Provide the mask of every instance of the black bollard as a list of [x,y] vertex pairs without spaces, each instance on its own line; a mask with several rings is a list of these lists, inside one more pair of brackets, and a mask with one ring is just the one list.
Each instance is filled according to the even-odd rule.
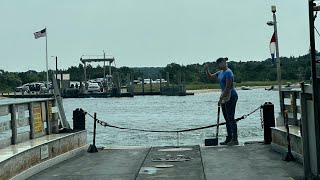
[[78,108],[77,109],[73,111],[73,129],[76,130],[85,130],[85,111],[84,113],[83,109],[79,108],[81,109]]
[[89,148],[88,148],[87,152],[92,153],[98,152],[98,151],[95,144],[96,134],[96,124],[97,122],[96,113],[94,113],[94,127],[93,140],[93,144],[90,144]]
[[274,107],[274,106],[271,102],[267,102],[263,105],[263,109],[264,133],[264,143],[267,144],[271,144],[272,140],[272,138],[271,127],[275,127]]

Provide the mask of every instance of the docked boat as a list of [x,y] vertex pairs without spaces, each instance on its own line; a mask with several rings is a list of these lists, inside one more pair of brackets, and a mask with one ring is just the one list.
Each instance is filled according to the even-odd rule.
[[248,86],[241,86],[241,90],[252,90],[252,88]]
[[[301,90],[301,88],[300,84],[292,84],[289,82],[288,81],[287,85],[283,85],[281,86],[282,90]],[[265,88],[265,90],[272,91],[270,90],[274,91],[278,91],[279,90],[278,86],[274,85],[273,85],[269,88]]]

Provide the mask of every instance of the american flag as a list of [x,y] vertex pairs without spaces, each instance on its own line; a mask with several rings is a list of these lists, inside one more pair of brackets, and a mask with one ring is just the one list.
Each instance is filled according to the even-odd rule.
[[42,30],[34,33],[35,39],[37,39],[41,37],[45,37],[46,35],[46,28]]
[[275,33],[273,33],[270,43],[270,51],[272,60],[272,64],[276,63],[275,62],[275,58],[276,46],[276,38]]

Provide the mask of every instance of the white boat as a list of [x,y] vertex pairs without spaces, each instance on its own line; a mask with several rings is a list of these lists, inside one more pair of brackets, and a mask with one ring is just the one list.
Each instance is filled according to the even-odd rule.
[[241,86],[241,89],[244,90],[252,90],[252,88],[248,86]]
[[[301,90],[300,84],[294,84],[292,85],[291,83],[287,83],[287,85],[282,85],[281,88],[283,90]],[[270,90],[274,91],[278,91],[279,89],[277,85],[273,85],[269,88],[265,88],[265,90],[272,91]]]

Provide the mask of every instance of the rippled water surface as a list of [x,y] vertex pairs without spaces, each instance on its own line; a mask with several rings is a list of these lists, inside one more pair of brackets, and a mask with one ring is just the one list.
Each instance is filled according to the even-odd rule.
[[[172,130],[193,128],[210,125],[216,123],[217,117],[217,101],[221,92],[211,92],[209,93],[200,93],[193,96],[178,97],[160,96],[136,96],[132,98],[98,98],[76,99],[63,99],[64,106],[67,117],[72,127],[72,111],[80,107],[91,114],[97,113],[97,118],[113,125],[132,128],[156,130]],[[128,130],[122,130],[105,127],[97,124],[97,135],[96,144],[99,146],[150,146],[177,145],[177,133],[151,133]],[[277,91],[266,91],[263,89],[255,89],[247,91],[238,90],[239,97],[236,109],[236,118],[251,112],[265,102],[272,102],[275,106],[275,112],[279,112],[279,100]],[[263,140],[263,134],[260,119],[260,110],[247,118],[238,122],[238,131],[240,141],[255,140]],[[179,133],[179,145],[191,145],[204,143],[204,139],[213,137],[215,133],[215,128],[200,130],[189,132]],[[93,125],[93,119],[87,115],[86,118],[86,125],[88,132],[88,143],[92,143]],[[221,126],[219,138],[223,140],[226,133],[225,126]],[[1,99],[0,103],[12,102],[22,101],[18,99]],[[223,117],[221,112],[220,121],[224,121]]]

